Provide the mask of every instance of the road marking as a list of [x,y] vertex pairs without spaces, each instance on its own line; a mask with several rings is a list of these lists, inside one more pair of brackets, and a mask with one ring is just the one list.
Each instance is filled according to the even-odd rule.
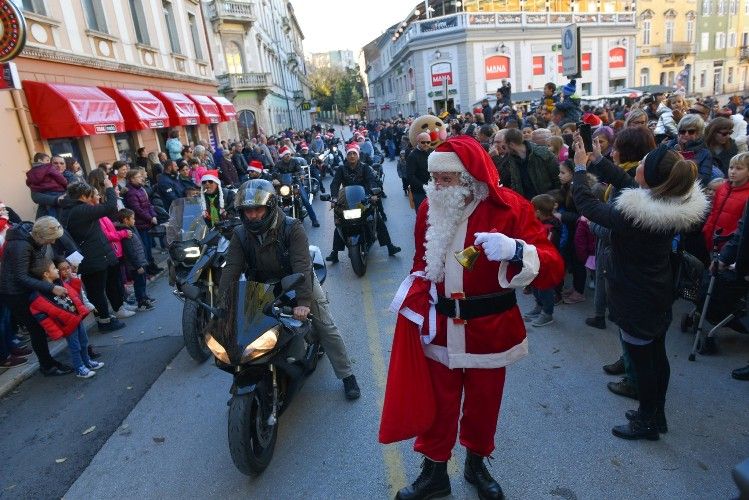
[[[366,274],[361,280],[364,310],[364,317],[367,330],[368,345],[372,361],[372,368],[379,391],[379,410],[380,416],[383,404],[387,373],[384,360],[379,328],[375,311],[371,282]],[[406,483],[402,457],[397,444],[382,446],[384,460],[387,471],[387,477],[391,490],[391,496]]]

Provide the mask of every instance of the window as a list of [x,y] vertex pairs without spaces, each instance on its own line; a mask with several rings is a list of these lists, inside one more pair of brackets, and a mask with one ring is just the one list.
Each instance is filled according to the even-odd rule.
[[703,0],[702,5],[702,15],[705,16],[710,16],[712,11],[711,0]]
[[133,138],[131,133],[127,132],[113,134],[118,152],[118,160],[130,163],[134,160],[134,151],[135,151]]
[[646,20],[642,22],[642,27],[643,45],[650,45],[651,26],[651,22],[650,20]]
[[674,21],[671,19],[669,19],[665,21],[665,43],[669,44],[673,43],[673,41]]
[[728,69],[727,78],[727,83],[731,84],[733,83],[734,75],[734,69],[733,67],[729,67]]
[[193,46],[195,53],[195,58],[199,60],[203,60],[203,55],[201,46],[200,42],[200,38],[195,15],[188,13],[188,21],[190,26],[191,34],[193,41]]
[[700,87],[704,88],[706,84],[706,71],[702,71],[700,75]]
[[715,49],[718,50],[725,49],[725,33],[720,32],[715,34]]
[[661,72],[660,74],[659,81],[659,85],[664,86],[666,85],[667,73],[665,72]]
[[[749,32],[743,32],[742,35],[742,47],[747,47],[745,46],[749,45]],[[748,3],[749,5],[749,2],[747,2]]]
[[729,0],[729,14],[732,15],[736,15],[738,11],[738,0]]
[[728,47],[731,48],[736,48],[737,44],[737,36],[736,32],[729,32],[728,37]]
[[649,68],[642,68],[640,74],[640,86],[644,86],[649,85],[649,72],[650,74]]
[[240,47],[237,43],[232,41],[225,45],[225,55],[227,67],[227,72],[230,74],[240,74],[244,72]]
[[177,31],[175,18],[171,2],[164,0],[162,4],[163,6],[164,15],[168,31],[172,52],[176,54],[181,54],[181,51]]
[[129,0],[130,8],[137,41],[142,44],[149,45],[150,41],[148,33],[147,24],[142,2],[142,0]]
[[718,16],[722,16],[725,15],[725,0],[718,0],[718,5],[717,14]]
[[708,33],[702,33],[701,36],[701,51],[708,51],[709,49],[709,44],[710,34]]
[[694,42],[694,35],[695,23],[694,19],[687,19],[686,28],[686,39],[689,44],[690,42],[690,44]]
[[104,33],[107,33],[107,29],[106,20],[101,0],[82,0],[84,10],[88,28],[92,30]]
[[34,13],[42,15],[46,15],[46,11],[44,3],[44,0],[22,0],[22,6],[23,10]]

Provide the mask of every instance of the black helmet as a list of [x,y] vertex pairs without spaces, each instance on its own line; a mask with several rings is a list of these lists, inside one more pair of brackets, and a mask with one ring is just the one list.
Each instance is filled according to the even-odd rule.
[[[269,180],[262,179],[252,179],[242,184],[238,190],[235,199],[235,206],[249,231],[255,234],[260,234],[268,230],[275,217],[275,209],[277,205],[277,198],[275,189]],[[251,221],[247,220],[243,213],[244,209],[251,208],[257,208],[264,205],[267,209],[265,216],[260,221]]]

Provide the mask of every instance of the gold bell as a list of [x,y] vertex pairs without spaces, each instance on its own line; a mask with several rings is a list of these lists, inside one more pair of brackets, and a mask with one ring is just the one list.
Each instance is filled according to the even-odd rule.
[[474,266],[481,252],[480,248],[472,245],[454,254],[456,259],[461,266],[466,269],[470,271]]

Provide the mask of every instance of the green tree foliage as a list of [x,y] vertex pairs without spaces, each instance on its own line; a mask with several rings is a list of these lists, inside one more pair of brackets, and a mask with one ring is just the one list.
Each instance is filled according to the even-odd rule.
[[312,88],[312,98],[316,100],[319,107],[324,111],[331,111],[335,107],[341,112],[348,114],[358,113],[361,108],[363,100],[362,88],[363,84],[358,67],[344,69],[327,67],[313,68],[309,76]]

